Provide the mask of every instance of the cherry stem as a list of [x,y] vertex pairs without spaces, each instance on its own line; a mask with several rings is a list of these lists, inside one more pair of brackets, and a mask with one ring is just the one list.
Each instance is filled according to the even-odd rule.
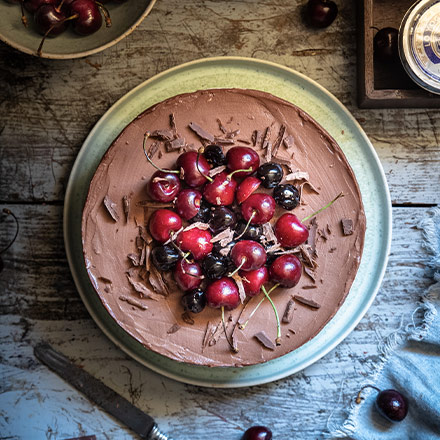
[[258,212],[254,211],[253,212],[245,227],[245,228],[242,233],[238,235],[235,239],[236,240],[242,237],[246,232],[249,227],[251,222],[253,218],[257,213]]
[[242,258],[242,262],[240,264],[233,272],[228,275],[229,277],[233,277],[241,268],[245,263],[246,262],[246,258]]
[[[260,306],[264,301],[266,298],[266,296],[263,296],[263,297],[259,302],[251,313],[248,319],[247,320],[244,324],[240,324],[239,327],[240,330],[244,330],[249,321],[256,312]],[[267,292],[267,295],[270,295],[272,291],[280,285],[281,284],[277,283]]]
[[229,338],[226,330],[226,326],[224,316],[224,306],[222,306],[221,309],[221,317],[223,328],[225,335],[225,337],[230,347],[233,352],[238,353],[238,348],[234,346],[232,341]]
[[359,391],[355,400],[356,405],[357,404],[360,404],[363,399],[361,398],[361,394],[364,389],[367,388],[372,388],[376,390],[378,392],[382,391],[381,390],[375,386],[367,384],[368,385],[363,386]]
[[28,26],[28,22],[24,12],[24,0],[20,0],[21,12],[22,16],[21,18],[22,24],[26,27]]
[[204,151],[204,147],[200,147],[202,148],[198,149],[196,161],[196,165],[197,169],[202,176],[206,178],[209,182],[213,182],[213,179],[209,176],[205,175],[201,170],[199,166],[199,162],[200,154],[202,154]]
[[98,6],[104,16],[106,27],[111,27],[112,23],[109,12],[103,4],[95,0],[96,5]]
[[308,216],[303,219],[302,222],[304,222],[308,220],[329,207],[340,198],[344,197],[344,194],[341,192],[330,202],[326,205]]
[[150,132],[147,131],[144,135],[143,146],[143,150],[146,157],[149,162],[152,166],[158,170],[163,172],[166,173],[180,174],[180,171],[178,170],[169,170],[163,169],[157,166],[151,159],[148,154],[146,150],[146,144],[147,140],[150,136]]
[[262,289],[264,294],[271,304],[274,311],[277,323],[277,332],[276,345],[281,345],[281,329],[279,316],[277,310],[273,301],[270,297],[263,284]]
[[61,9],[65,1],[66,0],[61,0],[60,4],[56,7],[55,8],[56,11],[59,12],[60,12]]
[[249,169],[240,169],[232,171],[227,177],[229,181],[230,180],[232,176],[236,173],[241,172],[250,172],[252,171],[252,167],[247,168]]
[[16,225],[16,230],[15,234],[13,238],[10,242],[4,249],[0,250],[0,254],[1,254],[7,251],[12,245],[15,241],[18,235],[19,231],[19,223],[17,218],[13,212],[6,208],[4,208],[3,211],[6,215],[10,215],[14,218]]

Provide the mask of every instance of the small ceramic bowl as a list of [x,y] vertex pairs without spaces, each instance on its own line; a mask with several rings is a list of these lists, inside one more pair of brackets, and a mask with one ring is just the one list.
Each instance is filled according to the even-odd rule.
[[[111,16],[112,26],[107,28],[103,20],[102,28],[90,36],[79,36],[69,27],[66,31],[54,38],[47,38],[44,44],[41,56],[45,58],[58,59],[70,59],[88,56],[108,48],[120,41],[134,30],[150,12],[156,0],[128,0],[122,3],[111,0],[105,4]],[[37,56],[37,50],[43,37],[36,31],[32,15],[25,11],[28,22],[27,28],[21,23],[21,12],[19,3],[9,3],[4,0],[0,0],[0,40],[25,53]]]

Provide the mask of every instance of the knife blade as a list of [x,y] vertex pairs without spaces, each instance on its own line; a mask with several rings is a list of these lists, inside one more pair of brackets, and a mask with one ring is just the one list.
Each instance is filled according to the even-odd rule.
[[98,405],[111,415],[119,420],[143,439],[150,440],[173,440],[160,431],[153,418],[140,410],[124,398],[108,387],[103,383],[70,361],[67,357],[56,351],[48,343],[40,343],[34,349],[34,354],[39,360],[66,381],[84,394],[89,399]]

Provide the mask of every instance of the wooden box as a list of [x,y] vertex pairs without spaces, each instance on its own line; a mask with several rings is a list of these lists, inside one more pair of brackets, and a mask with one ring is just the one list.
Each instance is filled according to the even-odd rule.
[[398,29],[405,14],[415,0],[358,0],[358,23],[357,30],[358,34],[357,55],[358,79],[358,105],[362,108],[394,108],[398,107],[419,108],[440,108],[440,95],[433,94],[421,88],[411,80],[400,63],[385,64],[375,59],[373,52],[373,39],[377,30],[387,27],[392,27]]

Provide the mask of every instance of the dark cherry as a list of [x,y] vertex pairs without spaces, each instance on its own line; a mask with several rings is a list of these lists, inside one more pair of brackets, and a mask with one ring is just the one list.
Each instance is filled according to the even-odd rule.
[[34,14],[39,8],[39,7],[43,5],[48,4],[56,6],[60,3],[59,2],[58,0],[24,0],[23,3],[25,9],[32,14]]
[[150,180],[147,185],[147,189],[148,193],[152,199],[156,201],[165,203],[173,201],[179,192],[181,188],[180,180],[178,176],[174,173],[163,172],[161,171],[156,171],[152,176]]
[[237,224],[235,228],[235,235],[238,236],[243,239],[254,240],[258,241],[262,235],[263,231],[262,226],[258,225],[255,225],[251,224],[246,228],[247,223],[245,221],[241,220],[237,223]]
[[290,254],[286,254],[278,257],[271,265],[269,271],[269,275],[271,280],[279,284],[284,287],[294,287],[299,281],[301,277],[302,273],[302,265],[299,259],[294,255]]
[[149,227],[150,233],[154,239],[162,243],[166,242],[171,236],[171,232],[175,232],[179,230],[182,226],[182,221],[180,217],[174,212],[170,210],[166,209],[159,209],[154,211],[150,218]]
[[211,252],[213,248],[213,244],[211,242],[212,237],[211,233],[207,230],[203,230],[199,228],[194,227],[194,228],[179,233],[176,239],[176,243],[181,250],[184,251],[191,252],[192,256],[196,261],[200,260],[204,258]]
[[225,276],[229,269],[229,265],[230,261],[226,256],[223,256],[217,253],[212,253],[204,258],[202,262],[202,268],[205,276],[211,280],[219,279]]
[[309,231],[307,227],[293,214],[289,213],[285,213],[278,219],[275,225],[274,230],[276,236],[278,240],[283,247],[289,248],[293,248],[303,243],[307,240],[309,235]]
[[56,8],[56,6],[49,4],[44,4],[35,12],[34,17],[35,24],[38,32],[44,35],[50,30],[50,31],[47,35],[51,37],[54,37],[64,32],[67,27],[66,16],[64,12]]
[[238,269],[239,266],[241,270],[246,271],[250,271],[258,269],[264,265],[266,261],[266,253],[264,247],[256,241],[248,240],[243,240],[234,245],[231,251],[230,255],[233,262]]
[[269,221],[273,216],[275,212],[276,205],[275,201],[272,196],[266,194],[260,193],[254,193],[245,200],[241,206],[241,210],[243,218],[246,222],[250,220],[250,224],[263,224]]
[[203,190],[203,196],[210,204],[218,206],[225,205],[230,205],[234,202],[235,192],[237,185],[236,180],[231,177],[225,172],[221,172],[214,177],[213,181],[206,184]]
[[234,147],[228,150],[226,155],[227,165],[228,169],[232,171],[243,169],[253,168],[249,171],[243,171],[237,172],[234,176],[238,178],[248,176],[254,173],[258,168],[260,163],[260,159],[258,154],[252,148],[246,147]]
[[283,184],[276,187],[273,192],[273,197],[277,204],[287,210],[291,210],[295,208],[299,204],[300,200],[300,196],[299,192],[295,186],[291,184]]
[[395,422],[399,422],[403,420],[406,416],[408,411],[408,401],[402,394],[395,390],[391,389],[387,389],[379,392],[376,399],[375,404],[376,408],[381,415],[390,421]]
[[203,154],[206,160],[214,167],[216,167],[221,166],[226,164],[226,158],[221,147],[218,145],[211,144],[206,147]]
[[178,157],[177,161],[177,165],[179,169],[184,170],[181,173],[181,178],[186,182],[188,186],[193,187],[200,187],[205,184],[207,180],[206,176],[211,168],[204,156],[194,151],[190,151],[182,154]]
[[[180,191],[176,198],[175,207],[177,212],[184,220],[188,220],[192,219],[200,212],[202,196],[201,192],[195,189],[185,189]],[[177,177],[175,174],[172,175]]]
[[258,168],[257,173],[258,178],[261,180],[263,186],[268,189],[276,187],[281,181],[283,177],[283,170],[280,164],[270,162],[262,165]]
[[379,59],[384,62],[394,62],[399,59],[398,46],[398,30],[390,27],[386,27],[378,31],[374,37],[373,41],[374,51],[374,55]]
[[191,223],[199,222],[206,223],[209,221],[211,214],[211,205],[209,204],[202,198],[200,205],[200,208],[197,214],[193,217],[188,220]]
[[271,440],[272,438],[272,434],[271,430],[266,427],[262,426],[254,426],[245,431],[244,435],[242,436],[242,440]]
[[166,271],[172,269],[175,265],[179,259],[179,253],[175,247],[171,245],[163,245],[154,247],[151,253],[152,262],[158,270],[162,271]]
[[209,284],[206,291],[207,301],[208,305],[213,308],[219,308],[223,307],[228,310],[231,310],[237,307],[240,303],[240,298],[237,286],[235,282],[232,278],[224,277]]
[[91,35],[99,30],[102,25],[102,17],[101,12],[97,4],[94,0],[74,0],[70,5],[69,9],[71,15],[77,15],[77,18],[73,22],[73,28],[76,33],[83,36]]
[[191,312],[195,314],[199,313],[205,308],[207,301],[205,292],[200,289],[194,289],[185,293],[182,297],[181,302],[185,310]]
[[243,286],[247,296],[252,297],[257,295],[260,293],[262,285],[269,281],[269,272],[266,266],[263,266],[258,269],[251,271],[240,271],[239,274],[242,278],[243,282]]
[[335,2],[331,0],[309,0],[306,7],[306,16],[308,21],[311,26],[318,28],[324,28],[330,26],[333,22],[337,16],[338,12],[338,8]]
[[173,273],[175,281],[180,289],[184,291],[195,289],[199,287],[202,281],[202,272],[201,268],[199,264],[195,262],[188,262],[182,259],[177,262]]
[[233,211],[224,206],[220,206],[212,208],[211,213],[211,217],[208,223],[212,232],[216,234],[228,228],[229,227],[233,228],[237,222],[236,217]]
[[243,203],[250,195],[256,191],[261,184],[261,180],[253,176],[248,176],[241,182],[236,191],[236,199],[239,204]]

